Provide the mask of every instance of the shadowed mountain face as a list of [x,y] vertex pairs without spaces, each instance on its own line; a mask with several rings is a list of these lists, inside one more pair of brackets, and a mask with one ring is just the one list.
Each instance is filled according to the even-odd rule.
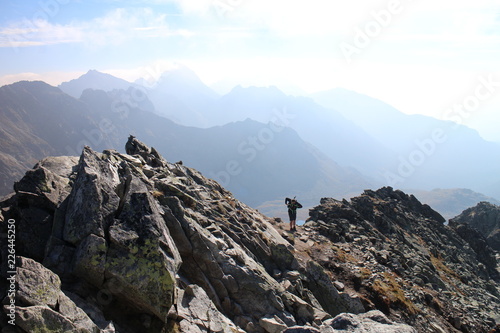
[[[7,120],[1,125],[4,132],[3,163],[9,166],[5,172],[3,194],[9,193],[15,175],[19,175],[45,155],[78,155],[85,144],[100,150],[104,145],[120,150],[120,144],[131,134],[144,138],[172,161],[181,160],[199,169],[206,175],[217,180],[233,192],[241,200],[253,206],[292,195],[300,195],[304,203],[308,202],[312,205],[316,197],[327,195],[342,195],[359,191],[368,186],[368,182],[358,173],[353,170],[341,167],[309,144],[305,143],[296,133],[278,120],[265,124],[250,120],[205,129],[182,126],[146,110],[153,109],[152,104],[142,91],[132,88],[107,92],[87,89],[78,101],[57,89],[41,82],[33,83],[25,82],[19,84],[2,87],[0,91],[5,101],[0,107],[6,109],[1,115]],[[12,162],[21,160],[21,166]]]
[[343,165],[353,167],[362,173],[373,178],[377,175],[375,171],[384,166],[390,155],[390,151],[384,147],[354,123],[336,111],[324,108],[309,98],[288,96],[275,87],[263,88],[252,87],[244,88],[238,86],[218,101],[216,110],[210,111],[211,119],[219,124],[225,121],[243,120],[249,117],[262,122],[267,122],[279,119],[286,122],[286,125],[293,129],[306,141],[312,144],[332,159]]
[[93,146],[97,149],[101,149],[112,144],[101,129],[108,124],[96,121],[85,104],[63,93],[59,89],[41,82],[20,82],[0,88],[0,144],[1,150],[0,167],[0,175],[1,183],[0,194],[4,195],[12,191],[13,181],[34,165],[41,158],[48,155],[58,155],[79,154],[83,145],[93,139]]
[[[284,224],[265,216],[236,199],[218,183],[184,164],[168,162],[153,148],[130,136],[125,146],[126,154],[111,149],[99,153],[86,146],[79,157],[46,157],[15,184],[16,193],[0,202],[0,231],[6,235],[11,224],[16,226],[16,307],[11,310],[19,332],[47,331],[136,332],[190,333],[195,332],[252,333],[297,332],[330,333],[351,332],[487,332],[499,319],[500,307],[497,262],[491,249],[475,239],[463,238],[461,232],[443,225],[444,218],[414,197],[390,188],[368,190],[347,202],[326,198],[310,212],[310,220],[294,234],[283,231]],[[0,298],[7,300],[6,276],[1,276]],[[2,327],[7,325],[11,311],[4,306],[5,316],[0,317]],[[2,253],[7,254],[8,242],[2,242]]]

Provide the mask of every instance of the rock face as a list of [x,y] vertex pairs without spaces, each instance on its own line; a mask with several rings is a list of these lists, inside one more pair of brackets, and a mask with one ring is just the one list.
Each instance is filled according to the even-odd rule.
[[[235,199],[216,182],[179,163],[169,163],[153,149],[131,136],[126,147],[128,155],[107,149],[102,154],[85,147],[80,158],[68,157],[47,158],[41,161],[15,185],[16,192],[1,202],[0,228],[7,235],[7,221],[15,221],[17,261],[16,314],[17,332],[47,331],[102,332],[277,332],[406,332],[449,331],[482,332],[493,326],[500,309],[495,271],[481,262],[492,250],[479,244],[470,244],[450,228],[443,225],[441,216],[414,198],[388,188],[367,192],[347,203],[325,198],[311,213],[311,218],[297,235],[280,231],[285,224],[266,217]],[[2,263],[7,261],[7,244],[2,242]],[[9,295],[1,287],[3,304],[10,304]],[[7,273],[4,269],[1,283],[5,284]],[[1,326],[9,326],[4,315]]]
[[477,229],[482,236],[485,237],[488,244],[491,248],[497,251],[500,251],[500,206],[495,205],[487,202],[481,202],[475,206],[464,211],[458,216],[450,220],[450,224],[455,225],[466,224],[472,228]]

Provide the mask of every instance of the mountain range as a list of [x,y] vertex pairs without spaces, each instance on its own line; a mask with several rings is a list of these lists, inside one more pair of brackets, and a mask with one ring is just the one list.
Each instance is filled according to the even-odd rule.
[[[76,155],[86,145],[100,149],[105,145],[115,149],[121,149],[118,142],[125,140],[131,134],[148,140],[159,151],[173,161],[181,160],[194,166],[233,191],[234,195],[249,204],[255,206],[287,196],[299,195],[305,204],[313,204],[318,195],[354,193],[369,185],[363,176],[353,169],[340,166],[311,145],[303,141],[292,129],[272,123],[264,124],[250,119],[204,129],[179,125],[168,119],[144,110],[151,105],[145,96],[138,101],[130,102],[137,93],[132,86],[127,90],[109,91],[86,89],[78,100],[64,93],[59,89],[41,82],[21,82],[2,87],[0,91],[11,98],[1,106],[11,113],[1,113],[15,120],[1,123],[6,134],[9,130],[12,135],[4,137],[4,142],[9,142],[11,149],[3,152],[12,160],[26,160],[17,174],[5,172],[2,179],[11,180],[44,155]],[[24,137],[19,133],[30,134],[29,139],[15,140]],[[10,191],[8,187],[3,192]]]
[[[143,138],[170,160],[182,160],[222,183],[243,201],[270,214],[283,217],[283,197],[296,196],[310,208],[321,196],[350,197],[367,188],[388,184],[416,193],[423,202],[433,203],[436,197],[435,188],[447,189],[442,196],[439,208],[449,218],[478,202],[500,197],[498,169],[500,154],[498,145],[484,140],[472,129],[427,117],[406,115],[382,102],[361,94],[339,89],[306,97],[288,96],[275,87],[236,87],[221,97],[208,87],[188,68],[180,66],[162,75],[156,83],[146,83],[140,80],[132,83],[92,70],[77,79],[61,84],[59,89],[40,82],[21,82],[0,88],[0,124],[2,194],[10,193],[13,180],[21,175],[39,159],[47,155],[78,155],[85,144],[99,150],[105,146],[120,149],[119,144],[131,134]],[[459,193],[467,190],[484,193],[471,196],[478,199],[466,200]],[[305,210],[300,212],[302,220],[307,214]]]

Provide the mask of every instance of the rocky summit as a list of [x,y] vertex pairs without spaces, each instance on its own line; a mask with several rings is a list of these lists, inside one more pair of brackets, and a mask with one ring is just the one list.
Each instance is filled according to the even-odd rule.
[[[458,230],[455,225],[446,226],[440,215],[413,197],[390,188],[368,191],[349,201],[322,199],[320,205],[310,211],[310,218],[292,234],[281,220],[267,217],[237,200],[216,182],[181,163],[169,163],[153,149],[130,136],[125,154],[112,150],[98,152],[86,147],[80,157],[49,157],[42,160],[14,185],[14,193],[1,200],[2,263],[1,296],[3,300],[2,332],[264,332],[320,332],[487,332],[500,321],[500,293],[496,254],[476,229]],[[15,293],[11,293],[7,235],[11,224],[16,226]],[[15,319],[10,318],[15,303]]]

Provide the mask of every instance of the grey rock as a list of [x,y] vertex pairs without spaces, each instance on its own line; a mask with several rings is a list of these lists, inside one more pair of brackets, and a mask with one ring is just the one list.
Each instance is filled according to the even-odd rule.
[[219,312],[217,308],[209,298],[203,289],[195,285],[190,285],[184,290],[179,291],[177,305],[177,314],[181,331],[182,332],[201,332],[232,333],[243,332],[242,330],[237,328],[232,321]]
[[273,317],[264,317],[259,319],[259,323],[260,325],[266,332],[271,333],[280,333],[284,331],[287,327],[287,326],[280,318],[276,316],[271,316]]
[[462,223],[467,224],[472,228],[477,229],[486,239],[490,247],[496,251],[500,251],[500,207],[496,205],[486,202],[480,202],[474,207],[472,207],[464,211],[458,216],[450,220],[450,224]]
[[78,167],[78,171],[72,191],[68,198],[68,207],[66,211],[65,223],[63,233],[63,239],[67,242],[76,245],[86,237],[91,234],[104,238],[104,231],[113,222],[114,214],[118,209],[120,199],[116,193],[116,190],[120,182],[117,165],[104,160],[104,156],[91,150],[89,147],[85,147],[82,153]]
[[384,332],[393,333],[416,333],[416,330],[408,325],[395,323],[390,320],[381,312],[377,310],[373,310],[359,315],[349,314],[341,314],[334,318],[324,323],[320,331],[328,332],[328,326],[334,329],[333,332],[372,333]]
[[99,332],[99,329],[82,309],[81,309],[68,297],[61,290],[61,282],[57,275],[31,259],[27,258],[19,257],[17,271],[18,291],[17,289],[16,323],[23,329],[28,332],[33,332],[41,328],[48,330],[64,332]]

